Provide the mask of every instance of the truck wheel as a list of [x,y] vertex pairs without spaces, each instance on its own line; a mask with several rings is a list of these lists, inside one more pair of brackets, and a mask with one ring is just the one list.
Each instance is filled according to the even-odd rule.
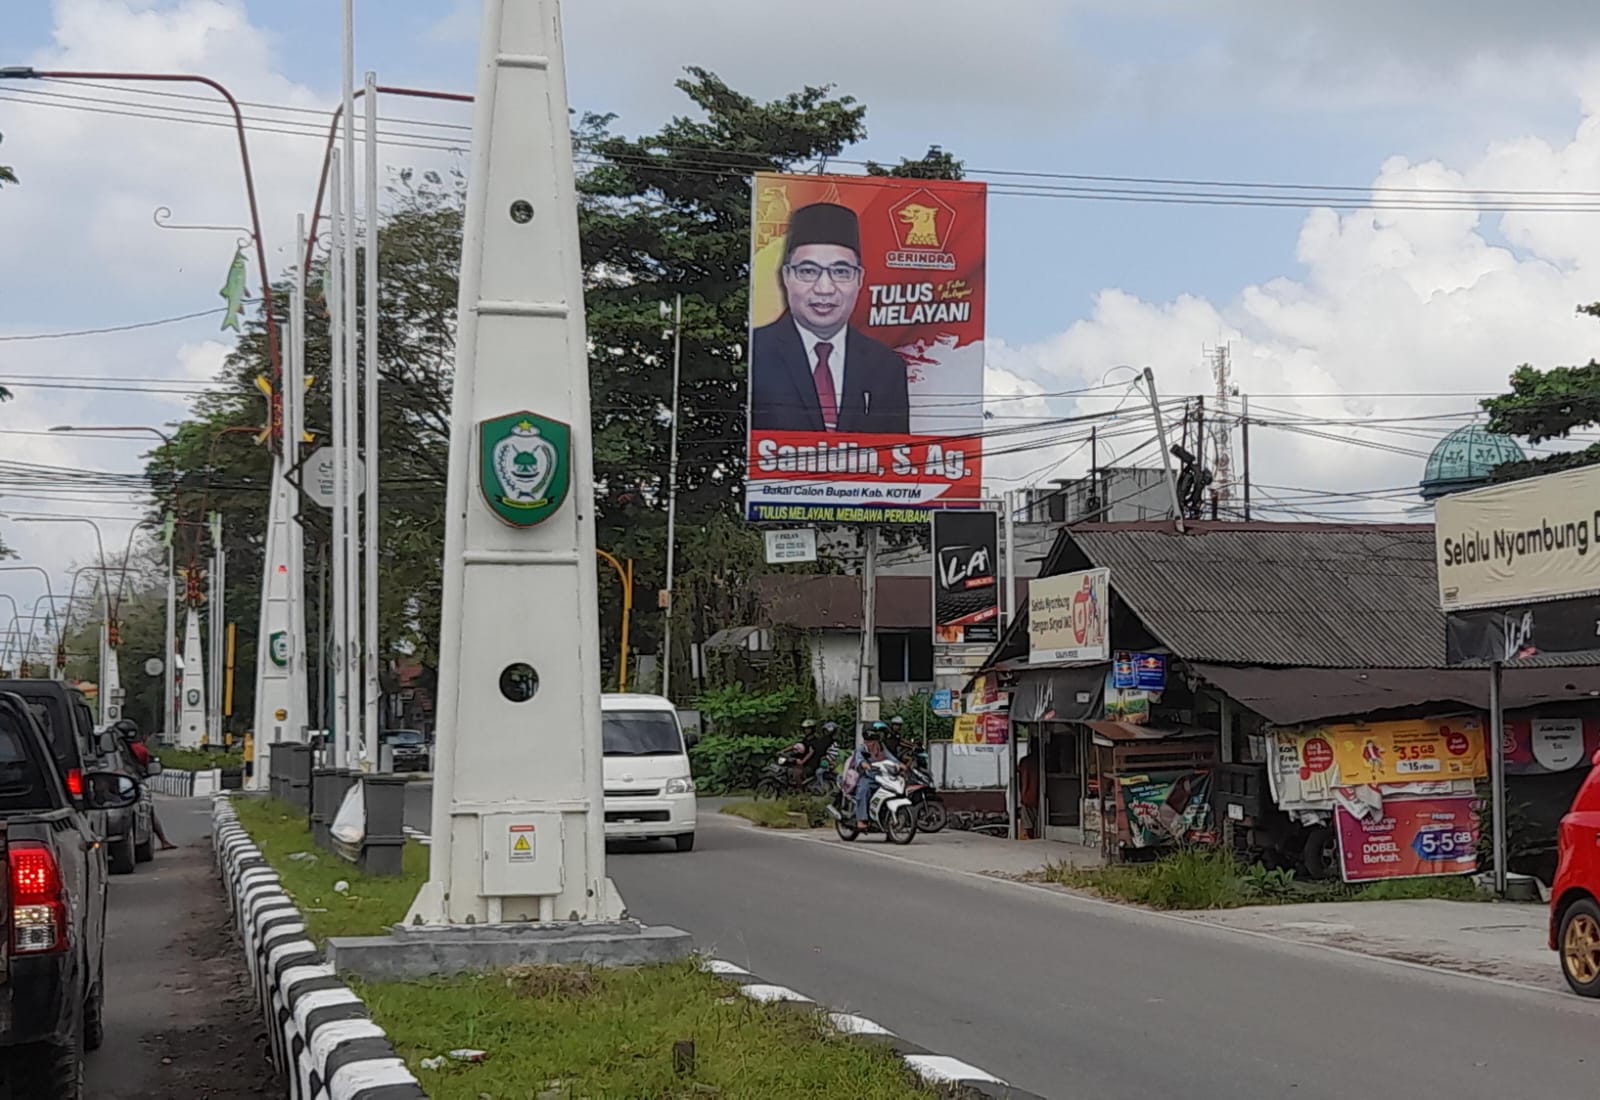
[[80,1016],[72,1036],[60,1044],[39,1044],[17,1048],[9,1053],[10,1071],[8,1075],[13,1097],[48,1097],[54,1100],[84,1100],[83,1020]]
[[1562,915],[1558,937],[1561,969],[1570,988],[1577,994],[1587,997],[1600,997],[1600,909],[1592,899],[1583,898],[1570,905]]
[[133,874],[136,864],[135,842],[131,831],[120,840],[112,842],[108,847],[109,872],[115,875]]
[[1337,838],[1332,828],[1327,826],[1316,826],[1307,831],[1301,863],[1309,877],[1318,881],[1337,877],[1339,872]]
[[134,858],[137,863],[146,863],[154,860],[154,841],[153,837],[142,843],[136,843],[134,847]]

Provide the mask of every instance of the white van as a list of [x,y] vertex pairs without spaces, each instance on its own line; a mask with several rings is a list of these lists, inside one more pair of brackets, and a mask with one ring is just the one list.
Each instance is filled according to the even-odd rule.
[[638,694],[606,694],[602,696],[605,832],[608,838],[671,838],[680,852],[693,849],[697,817],[696,796],[684,739],[674,705],[662,696]]

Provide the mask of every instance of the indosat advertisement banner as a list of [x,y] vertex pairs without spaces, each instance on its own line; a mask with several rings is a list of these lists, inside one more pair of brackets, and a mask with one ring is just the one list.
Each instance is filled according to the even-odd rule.
[[754,179],[746,495],[747,517],[758,522],[926,523],[928,510],[981,497],[987,189],[983,183],[760,173]]

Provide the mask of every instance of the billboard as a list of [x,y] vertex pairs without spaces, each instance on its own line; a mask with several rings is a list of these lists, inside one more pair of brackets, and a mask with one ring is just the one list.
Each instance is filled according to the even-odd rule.
[[[1401,784],[1425,781],[1486,778],[1488,774],[1484,721],[1474,715],[1460,715],[1447,718],[1384,721],[1365,725],[1332,725],[1318,729],[1331,754],[1330,762],[1337,767],[1341,785],[1372,784]],[[1308,767],[1316,768],[1309,758],[1314,751],[1308,742]]]
[[1600,466],[1591,466],[1445,496],[1435,503],[1435,531],[1441,608],[1446,612],[1515,605],[1600,593],[1600,547],[1595,546],[1600,520]]
[[748,380],[747,518],[760,522],[923,523],[929,509],[981,497],[987,189],[983,183],[760,173],[754,179]]
[[998,517],[993,511],[941,510],[932,513],[932,541],[935,572],[933,590],[934,641],[938,644],[994,644],[998,639],[999,614],[998,551]]
[[1028,591],[1029,639],[1029,662],[1033,664],[1067,661],[1103,661],[1109,659],[1109,570],[1103,568],[1030,580]]
[[1472,873],[1477,869],[1478,822],[1473,810],[1473,794],[1422,798],[1385,797],[1381,812],[1359,820],[1341,802],[1335,810],[1342,879],[1349,884],[1389,878],[1415,877]]

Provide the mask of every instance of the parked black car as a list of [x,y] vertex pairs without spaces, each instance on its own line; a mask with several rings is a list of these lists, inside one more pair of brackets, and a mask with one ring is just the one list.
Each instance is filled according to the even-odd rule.
[[139,798],[138,785],[130,775],[94,769],[81,774],[81,797],[72,797],[57,767],[53,749],[20,696],[0,691],[0,861],[7,898],[0,911],[5,927],[0,941],[0,1070],[9,1096],[81,1100],[83,1094],[83,1053],[98,1047],[103,1040],[104,946],[107,881],[106,851],[80,806],[99,813],[131,808]]
[[428,770],[430,758],[430,749],[425,734],[416,730],[390,730],[381,732],[380,743],[390,746],[393,772]]
[[46,737],[69,792],[80,810],[86,811],[91,826],[105,843],[111,874],[132,874],[137,863],[150,861],[154,852],[153,805],[148,792],[131,807],[110,809],[90,807],[83,802],[84,777],[90,769],[121,770],[121,746],[113,733],[95,733],[93,714],[81,692],[60,681],[44,679],[0,679],[0,692],[12,692],[22,698]]

